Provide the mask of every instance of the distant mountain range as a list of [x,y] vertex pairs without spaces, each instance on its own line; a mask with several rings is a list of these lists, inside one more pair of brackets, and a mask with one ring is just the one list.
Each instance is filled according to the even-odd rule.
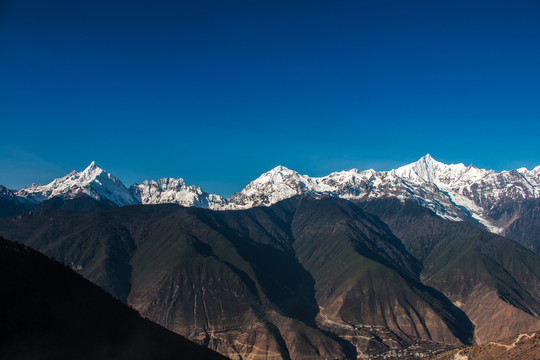
[[[163,179],[125,187],[120,180],[93,164],[81,172],[74,172],[47,185],[34,185],[18,191],[0,188],[0,235],[53,257],[158,324],[233,359],[260,358],[280,360],[384,358],[391,359],[427,357],[461,345],[484,344],[512,335],[540,329],[540,209],[538,168],[497,172],[437,162],[428,155],[412,164],[387,172],[349,170],[316,179],[279,166],[264,174],[228,199],[207,193],[178,179]],[[22,286],[7,298],[6,312],[15,307]],[[16,267],[6,262],[6,274]],[[16,274],[33,266],[25,264]]]
[[0,187],[0,216],[9,216],[35,209],[63,209],[86,210],[101,209],[139,204],[160,204],[169,203],[219,210],[231,210],[246,209],[258,206],[269,206],[285,199],[304,194],[318,197],[331,196],[349,200],[362,201],[385,198],[396,198],[401,201],[410,200],[433,211],[440,217],[454,221],[467,221],[475,223],[495,233],[507,236],[536,251],[540,251],[540,242],[534,235],[540,228],[540,166],[530,170],[523,168],[499,173],[461,164],[447,165],[437,161],[428,154],[416,162],[390,171],[356,170],[336,172],[324,177],[310,177],[281,166],[274,168],[248,184],[242,191],[227,198],[205,192],[199,187],[186,185],[183,179],[165,178],[133,185],[128,188],[117,178],[92,163],[82,172],[73,172],[46,185],[32,185],[17,191]]

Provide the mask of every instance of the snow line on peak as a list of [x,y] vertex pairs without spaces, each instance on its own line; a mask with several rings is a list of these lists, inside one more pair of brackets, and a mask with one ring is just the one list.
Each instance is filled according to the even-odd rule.
[[187,185],[182,178],[164,178],[156,180],[146,180],[139,184],[135,183],[128,188],[117,178],[98,167],[94,161],[81,172],[74,171],[45,185],[32,185],[16,192],[16,196],[29,202],[38,203],[56,196],[71,199],[82,193],[99,200],[108,200],[117,205],[176,203],[185,206],[205,207],[215,210],[230,210],[245,209],[258,206],[268,206],[296,195],[331,196],[351,200],[368,200],[393,196],[403,201],[409,199],[433,211],[439,216],[454,220],[474,219],[493,231],[501,231],[491,211],[508,199],[517,200],[540,197],[540,165],[531,171],[520,169],[499,173],[462,164],[444,164],[434,159],[429,153],[417,161],[389,171],[362,170],[354,169],[334,172],[322,177],[303,175],[282,165],[278,165],[247,184],[241,191],[227,198],[206,192],[196,185]]
[[469,220],[478,222],[494,232],[500,232],[501,228],[491,216],[490,210],[510,198],[515,200],[540,197],[540,181],[538,174],[540,167],[535,168],[536,172],[525,172],[518,178],[512,173],[481,169],[472,165],[456,164],[445,164],[434,159],[429,153],[417,161],[389,171],[362,170],[354,169],[335,172],[322,177],[312,177],[301,174],[284,166],[279,165],[261,175],[249,183],[240,191],[227,198],[205,192],[197,188],[198,192],[184,188],[175,194],[163,195],[172,189],[165,189],[162,194],[148,192],[143,203],[152,203],[175,202],[185,206],[201,206],[216,210],[230,210],[245,209],[258,206],[268,206],[291,197],[304,194],[310,194],[314,196],[332,196],[352,200],[368,200],[387,197],[394,197],[403,201],[409,199],[433,211],[439,216],[456,221]]
[[136,204],[138,202],[120,180],[97,166],[94,161],[81,172],[73,171],[63,177],[55,179],[48,184],[44,185],[32,185],[17,191],[17,196],[30,202],[36,204],[54,197],[60,197],[64,199],[72,199],[81,194],[85,194],[99,201],[110,201],[119,206],[123,206]]

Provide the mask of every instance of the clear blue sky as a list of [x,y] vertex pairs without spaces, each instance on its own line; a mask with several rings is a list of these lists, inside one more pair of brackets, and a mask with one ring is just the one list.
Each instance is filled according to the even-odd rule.
[[415,160],[428,152],[443,162],[461,162],[497,170],[540,165],[540,1],[408,0],[385,1],[203,0],[190,1],[2,0],[0,4],[0,184],[13,188],[47,182],[74,169],[81,170],[93,160],[127,184],[166,176],[181,177],[209,192],[227,195],[240,190],[248,182],[278,163],[314,177],[349,168],[387,170]]

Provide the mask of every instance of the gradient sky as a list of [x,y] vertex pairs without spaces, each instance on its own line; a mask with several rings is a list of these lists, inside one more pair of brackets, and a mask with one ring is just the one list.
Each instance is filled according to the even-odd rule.
[[179,177],[208,191],[225,195],[241,190],[246,183],[279,164],[315,177],[350,168],[386,170],[411,162],[428,153],[441,162],[471,164],[500,171],[525,166],[529,168],[540,165],[540,1],[408,0],[389,1],[199,0],[187,1],[1,0],[0,11],[0,184],[13,188],[48,182],[73,170],[82,170],[93,160],[127,184],[163,177]]

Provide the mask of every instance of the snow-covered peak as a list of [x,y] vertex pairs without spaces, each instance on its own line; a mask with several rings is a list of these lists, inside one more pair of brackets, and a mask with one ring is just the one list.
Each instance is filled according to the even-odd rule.
[[301,175],[297,172],[280,165],[261,175],[256,179],[249,183],[241,192],[265,191],[280,192],[280,191],[291,192],[297,192],[309,186],[310,177]]
[[241,191],[226,199],[203,192],[200,188],[186,186],[182,180],[164,179],[154,182],[137,185],[139,190],[132,190],[143,203],[154,203],[173,202],[188,206],[208,207],[215,210],[236,209],[244,209],[259,206],[268,206],[280,201],[297,195],[306,194],[317,196],[332,196],[352,200],[367,200],[388,197],[395,197],[402,200],[410,199],[432,210],[442,217],[453,220],[461,220],[474,218],[492,230],[498,232],[502,228],[488,216],[490,210],[508,199],[522,199],[539,196],[540,180],[537,175],[540,167],[536,168],[536,175],[517,171],[496,173],[495,171],[480,169],[472,165],[456,164],[443,164],[428,154],[415,162],[390,171],[360,170],[356,169],[335,172],[323,177],[310,177],[280,165],[262,174],[256,179],[252,181]]
[[172,203],[190,207],[192,206],[215,209],[222,209],[226,201],[221,196],[207,193],[200,188],[193,185],[188,186],[182,178],[175,179],[173,178],[163,178],[156,181],[145,181],[140,184],[134,184],[130,187],[130,191],[141,204],[153,204]]
[[272,179],[281,179],[289,177],[300,177],[301,175],[297,172],[286,167],[281,165],[278,165],[272,169],[262,174],[258,179],[257,179],[253,181]]
[[392,171],[396,176],[405,180],[416,184],[429,183],[434,185],[441,189],[454,188],[466,185],[480,180],[480,179],[494,172],[478,168],[472,165],[466,166],[462,163],[456,164],[445,164],[434,159],[431,155],[428,154],[415,162],[401,167]]
[[251,182],[239,193],[232,195],[229,199],[229,203],[228,208],[240,208],[240,209],[263,205],[267,206],[282,200],[310,191],[313,186],[313,180],[307,176],[301,175],[297,172],[280,165],[263,174]]
[[82,194],[89,196],[99,201],[109,201],[119,206],[123,206],[136,204],[138,202],[119,179],[100,168],[93,162],[81,172],[74,171],[63,177],[55,179],[50,183],[46,185],[38,185],[34,184],[18,191],[17,195],[30,201],[37,203],[57,196],[66,199],[72,199]]
[[89,178],[95,177],[100,175],[100,174],[105,171],[96,165],[95,161],[93,161],[81,172],[81,176],[83,176]]
[[[346,171],[334,172],[324,177],[318,178],[312,178],[319,186],[319,190],[323,191],[334,192],[339,192],[339,190],[345,187],[358,187],[374,178],[378,173],[372,169],[361,171],[357,169],[352,169]],[[325,189],[320,189],[320,184],[324,184],[330,187]]]
[[362,201],[381,198],[393,197],[403,200],[409,199],[432,210],[441,217],[453,220],[464,220],[473,218],[495,232],[503,232],[507,215],[501,214],[512,202],[540,197],[540,165],[530,171],[524,168],[498,173],[492,170],[480,169],[472,165],[441,163],[428,154],[417,161],[390,171],[361,170],[355,169],[335,172],[323,177],[310,177],[280,165],[264,173],[247,185],[243,190],[227,199],[205,192],[199,187],[187,184],[183,179],[165,178],[132,185],[129,190],[116,178],[100,168],[93,162],[81,172],[75,171],[46,185],[32,185],[17,192],[16,196],[31,205],[56,196],[69,199],[84,193],[98,200],[108,200],[118,205],[174,203],[182,205],[208,208],[216,210],[243,209],[259,206],[268,206],[280,201],[297,195],[308,194],[315,196],[333,196],[346,199]]
[[375,174],[376,172],[375,170],[371,169],[361,171],[358,169],[354,168],[350,170],[345,170],[337,172],[330,173],[330,174],[324,177],[324,178],[333,177],[353,177],[358,175],[362,175],[363,176]]
[[297,172],[286,167],[281,165],[278,165],[272,169],[260,175],[258,179],[256,179],[252,182],[256,182],[261,179],[266,179],[270,178],[275,179],[280,178],[284,178],[292,176],[297,177],[301,177],[301,175]]
[[93,169],[99,169],[99,168],[96,163],[97,162],[93,161],[87,166],[87,169],[86,167],[84,171],[83,169],[83,172],[95,170]]
[[430,154],[429,153],[415,162],[398,168],[393,171],[395,175],[401,178],[406,179],[415,183],[419,183],[426,182],[438,185],[440,183],[450,183],[462,174],[466,170],[466,166],[463,164],[457,164],[447,165],[436,160],[430,155]]
[[[147,181],[149,180],[142,181],[144,182],[139,185],[151,186],[155,186],[160,189],[162,190],[174,188],[176,189],[180,189],[185,188],[186,185],[184,180],[182,178],[178,178],[178,179],[166,177],[167,178],[162,178],[156,181],[155,180]],[[133,184],[136,185],[138,184]]]
[[[417,161],[411,164],[409,164],[416,168],[421,169],[422,169],[428,172],[432,171],[436,171],[438,169],[446,169],[448,165],[445,164],[436,160],[428,153],[422,157]],[[459,164],[462,165],[464,164]]]

